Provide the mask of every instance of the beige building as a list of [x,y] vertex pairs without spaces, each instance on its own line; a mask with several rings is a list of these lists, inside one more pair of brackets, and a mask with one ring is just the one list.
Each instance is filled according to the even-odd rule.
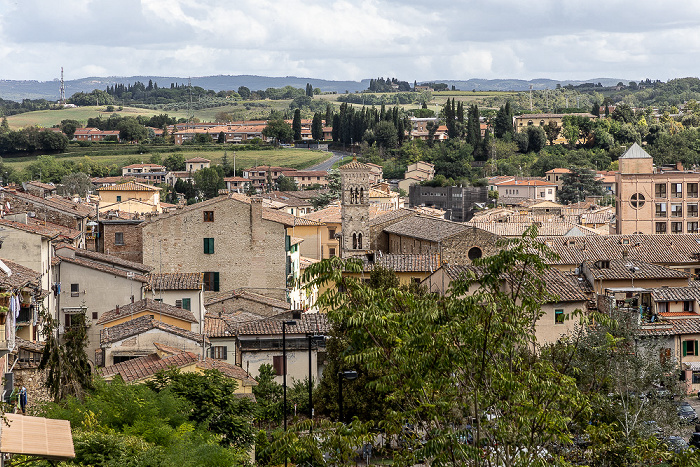
[[121,210],[128,209],[133,213],[140,213],[161,212],[160,203],[160,188],[145,184],[132,181],[115,185],[102,187],[97,189],[100,197],[99,208],[100,212],[112,210]]
[[195,273],[152,273],[149,277],[149,281],[145,295],[154,300],[192,312],[198,323],[194,331],[201,333],[205,315],[203,274],[200,272]]
[[698,215],[700,172],[693,170],[684,170],[680,163],[672,167],[655,167],[651,156],[636,143],[619,158],[619,172],[616,176],[617,191],[616,196],[616,216],[615,233],[622,234],[638,233],[643,234],[695,234],[699,232],[698,228],[700,219]]
[[516,204],[526,200],[549,201],[556,202],[557,184],[555,183],[537,179],[514,179],[501,182],[494,184],[499,195],[498,201],[508,204]]
[[398,182],[398,188],[407,192],[408,192],[411,185],[417,184],[423,181],[432,180],[435,174],[434,164],[424,161],[418,161],[409,165],[404,175],[404,179]]
[[[584,117],[593,120],[598,118],[595,115],[588,113],[556,114],[546,113],[540,114],[525,114],[514,117],[514,125],[516,132],[520,133],[521,132],[526,131],[529,126],[538,126],[543,127],[552,122],[558,127],[562,129],[564,116],[575,116]],[[554,140],[554,144],[566,141],[561,132],[557,139]]]
[[192,173],[193,173],[204,168],[210,168],[211,161],[207,159],[199,157],[195,157],[185,161],[186,171]]

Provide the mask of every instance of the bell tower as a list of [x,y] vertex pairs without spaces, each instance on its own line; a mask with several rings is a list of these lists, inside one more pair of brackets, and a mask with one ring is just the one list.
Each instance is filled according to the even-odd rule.
[[341,217],[342,223],[341,254],[343,258],[365,254],[370,247],[369,200],[370,176],[370,166],[359,162],[354,157],[352,162],[339,167],[341,182]]

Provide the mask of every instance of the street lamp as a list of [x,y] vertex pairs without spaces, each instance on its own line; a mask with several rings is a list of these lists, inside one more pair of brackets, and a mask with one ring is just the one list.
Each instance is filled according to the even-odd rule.
[[285,321],[282,321],[282,326],[283,362],[283,400],[284,422],[284,430],[286,433],[287,427],[287,370],[286,347],[286,326],[292,326],[297,324],[297,322],[293,320],[289,320]]
[[308,390],[309,400],[309,418],[311,422],[310,432],[312,432],[313,426],[313,418],[314,414],[313,405],[312,391],[313,387],[312,374],[312,355],[311,351],[313,343],[316,343],[318,350],[318,346],[325,341],[325,335],[317,335],[307,334],[308,342],[309,371],[309,386]]
[[344,423],[343,402],[343,396],[342,387],[344,379],[351,380],[355,380],[358,376],[357,371],[351,370],[344,371],[338,371],[338,379],[339,389],[338,393],[339,411],[339,418],[341,423]]

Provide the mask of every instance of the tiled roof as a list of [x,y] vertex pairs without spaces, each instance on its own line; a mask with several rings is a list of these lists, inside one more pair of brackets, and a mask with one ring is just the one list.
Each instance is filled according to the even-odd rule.
[[[94,207],[86,204],[79,203],[75,203],[71,200],[56,196],[45,198],[32,195],[28,193],[6,190],[5,193],[9,196],[13,196],[33,204],[44,205],[64,212],[76,217],[87,217],[93,215],[95,212]],[[10,199],[11,211],[16,212],[12,208],[12,202]]]
[[[110,266],[102,263],[78,257],[73,258],[62,256],[57,256],[58,262],[57,264],[64,262],[77,265],[99,271],[125,278],[131,278],[128,271]],[[140,274],[134,274],[132,279],[143,283],[147,283],[149,279],[145,276]]]
[[322,209],[305,215],[304,218],[310,220],[322,223],[341,223],[341,209],[340,205],[331,205],[327,207]]
[[[286,326],[286,334],[303,334],[314,333],[325,334],[330,331],[330,325],[325,313],[303,313],[300,319],[296,319],[296,324]],[[290,319],[286,318],[268,318],[261,320],[248,322],[240,324],[234,326],[235,333],[239,336],[252,335],[282,335],[282,322]]]
[[537,114],[523,114],[514,117],[517,118],[555,118],[562,117],[570,115],[577,116],[584,116],[592,118],[595,118],[595,116],[589,113],[571,113],[567,114],[545,113],[541,113]]
[[52,190],[56,190],[56,186],[52,184],[49,184],[38,181],[30,181],[25,184],[30,185],[52,191]]
[[195,157],[185,161],[185,163],[210,163],[211,161],[207,159],[200,157]]
[[35,271],[12,261],[5,259],[0,260],[11,270],[12,274],[8,276],[2,271],[0,271],[0,287],[7,288],[19,288],[27,285],[38,286],[40,283],[41,273]]
[[354,169],[358,169],[370,171],[371,167],[363,163],[357,161],[356,158],[352,158],[354,159],[350,162],[339,167],[340,170]]
[[579,265],[584,261],[595,261],[601,259],[622,259],[625,251],[629,259],[659,264],[695,264],[700,262],[700,234],[682,234],[674,235],[623,235],[589,236],[577,238],[547,237],[541,237],[537,239],[545,243],[560,257],[550,262],[553,264]]
[[440,262],[439,255],[433,254],[386,254],[376,258],[375,263],[364,263],[364,271],[371,271],[376,267],[382,267],[391,269],[396,272],[433,272],[440,268]]
[[287,302],[255,293],[245,290],[240,290],[238,291],[230,291],[222,292],[209,296],[205,301],[205,306],[231,299],[240,299],[249,300],[277,308],[290,309],[290,305]]
[[108,186],[101,187],[97,189],[98,192],[103,191],[145,191],[149,192],[160,191],[160,188],[145,184],[132,181],[124,183]]
[[[604,280],[651,279],[675,279],[690,278],[690,274],[686,272],[677,270],[654,264],[635,260],[623,259],[617,260],[609,260],[609,267],[597,267],[593,261],[585,261],[583,264],[590,273],[592,279],[597,280]],[[639,269],[634,272],[631,271],[632,266]]]
[[[592,291],[588,282],[585,278],[580,278],[575,275],[566,274],[552,268],[542,276],[547,290],[556,299],[548,301],[557,303],[562,302],[579,302],[589,300],[589,296]],[[470,265],[453,265],[449,264],[444,266],[445,271],[450,280],[456,280],[466,275],[468,271],[474,272],[478,278],[481,271],[477,268]]]
[[290,196],[283,192],[272,192],[260,195],[265,199],[280,202],[285,204],[285,205],[294,207],[301,206],[311,206],[311,202],[307,199],[294,196]]
[[228,320],[223,317],[219,317],[211,313],[207,313],[204,319],[206,335],[211,338],[228,337],[233,336],[234,334],[228,322]]
[[[509,237],[520,237],[534,222],[474,222],[473,220],[466,223],[466,225],[470,225],[497,235]],[[594,230],[581,225],[569,222],[538,222],[538,236],[563,236],[569,233],[575,234],[579,236],[584,235],[600,235]]]
[[445,239],[468,231],[474,228],[458,223],[426,216],[419,215],[405,219],[389,226],[384,229],[385,232],[398,235],[416,238],[429,241],[437,242]]
[[544,173],[549,173],[556,174],[563,173],[561,174],[571,173],[570,169],[564,168],[554,168]]
[[258,384],[256,380],[249,375],[244,369],[238,366],[227,363],[220,360],[210,358],[203,361],[199,360],[196,364],[197,367],[204,370],[217,370],[226,376],[234,379],[241,380],[243,386],[255,386]]
[[61,225],[45,221],[35,218],[27,217],[27,225],[35,225],[40,227],[44,227],[58,232],[59,236],[70,240],[74,240],[82,235],[82,231],[74,229]]
[[20,348],[21,349],[28,350],[33,352],[40,353],[44,351],[45,342],[34,342],[26,340],[18,336],[15,336],[15,345],[14,349],[12,353],[16,354]]
[[401,219],[408,216],[412,216],[418,214],[414,210],[403,208],[391,211],[378,215],[374,217],[370,218],[370,226],[381,224],[395,220]]
[[184,309],[146,298],[111,310],[103,314],[97,322],[98,325],[107,323],[119,319],[127,317],[132,314],[144,311],[151,311],[156,314],[160,314],[168,316],[193,323],[197,322],[192,312]]
[[532,180],[534,179],[526,180],[522,180],[518,179],[516,180],[510,180],[501,182],[495,184],[498,186],[556,186],[556,183],[549,182],[542,180]]
[[160,290],[199,290],[202,288],[203,280],[203,273],[200,272],[196,273],[155,273],[150,275],[148,289],[153,291]]
[[700,304],[700,288],[696,287],[691,285],[692,286],[684,287],[662,287],[650,289],[651,295],[655,302],[672,301],[679,301],[694,300]]
[[204,337],[200,334],[177,327],[152,318],[146,315],[100,330],[100,341],[101,345],[114,342],[147,332],[153,329],[161,330],[193,341],[199,343],[203,342]]
[[27,224],[20,222],[10,220],[6,219],[0,219],[0,226],[4,226],[40,235],[43,237],[51,239],[60,236],[60,231],[45,226],[34,224]]
[[55,249],[68,248],[75,252],[75,255],[92,260],[130,269],[137,271],[141,271],[145,273],[152,271],[153,267],[139,263],[123,259],[116,256],[105,254],[84,249],[77,248],[66,245],[58,245]]
[[152,376],[160,371],[167,370],[174,367],[178,368],[192,364],[198,361],[198,356],[191,352],[183,352],[176,354],[161,358],[156,353],[149,355],[132,359],[99,369],[98,372],[102,377],[107,378],[120,375],[125,382],[132,382],[144,379]]
[[619,159],[646,159],[653,157],[650,155],[635,142]]
[[661,336],[688,335],[689,334],[700,334],[700,317],[695,318],[677,319],[669,319],[661,322],[648,325],[643,325],[639,331],[640,335]]

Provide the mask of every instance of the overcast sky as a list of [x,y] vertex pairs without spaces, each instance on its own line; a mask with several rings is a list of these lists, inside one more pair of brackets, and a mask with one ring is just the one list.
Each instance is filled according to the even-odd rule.
[[46,81],[60,77],[60,68],[64,66],[66,80],[95,76],[197,76],[246,74],[348,80],[388,76],[411,82],[435,79],[504,78],[588,79],[606,77],[636,80],[647,78],[666,80],[677,77],[700,76],[700,1],[618,0],[486,0],[457,0],[438,2],[426,0],[235,0],[0,0],[0,79],[28,79]]

